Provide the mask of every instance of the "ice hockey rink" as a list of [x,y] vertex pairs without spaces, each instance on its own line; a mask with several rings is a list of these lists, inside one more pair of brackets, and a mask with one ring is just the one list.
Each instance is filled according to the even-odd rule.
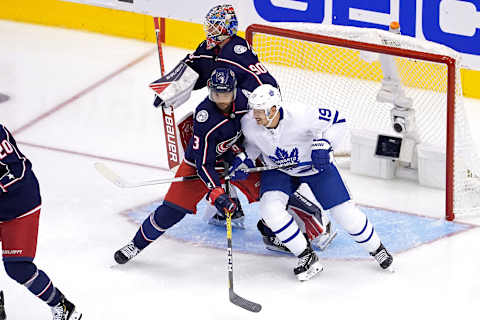
[[[459,216],[456,220],[464,229],[405,248],[398,246],[409,237],[391,236],[395,230],[377,229],[387,247],[394,247],[395,274],[382,271],[374,260],[329,255],[328,250],[319,254],[327,268],[323,273],[307,282],[301,283],[295,279],[292,269],[296,262],[294,257],[235,250],[235,244],[243,240],[234,232],[234,290],[241,296],[262,304],[263,310],[255,315],[229,303],[225,250],[199,242],[166,236],[153,244],[127,265],[117,266],[112,254],[131,239],[138,228],[128,212],[162,199],[169,185],[130,189],[120,189],[108,182],[94,170],[93,163],[103,162],[129,179],[150,179],[174,176],[167,168],[161,114],[152,105],[153,95],[147,84],[160,77],[156,44],[89,33],[0,20],[0,92],[10,95],[10,100],[0,104],[0,122],[12,131],[22,151],[31,161],[40,183],[43,200],[36,263],[83,313],[83,319],[99,320],[128,319],[350,319],[477,319],[480,296],[480,216]],[[445,229],[443,192],[421,187],[410,181],[388,181],[356,176],[342,170],[355,201],[362,204],[428,218],[432,225]],[[0,287],[5,293],[8,320],[51,319],[49,308],[1,271]],[[465,99],[474,141],[480,146],[480,101]],[[165,47],[166,69],[173,67],[188,51]],[[176,110],[177,119],[204,97],[205,91],[195,92],[189,103]],[[397,226],[394,212],[390,215],[391,229]],[[225,242],[222,233],[218,230],[219,241]],[[430,233],[418,226],[416,232]],[[179,223],[187,225],[190,219]]]

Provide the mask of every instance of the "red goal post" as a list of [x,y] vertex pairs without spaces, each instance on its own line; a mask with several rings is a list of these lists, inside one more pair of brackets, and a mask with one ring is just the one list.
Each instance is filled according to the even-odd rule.
[[[424,51],[415,50],[422,47],[416,44],[402,46],[404,37],[379,30],[332,26],[321,26],[297,23],[279,27],[254,24],[249,26],[246,31],[246,39],[258,55],[261,62],[266,64],[269,70],[279,83],[282,93],[286,91],[288,97],[288,86],[293,86],[299,90],[303,90],[298,81],[288,80],[289,76],[277,75],[274,69],[280,66],[293,72],[297,69],[310,74],[317,72],[331,75],[340,74],[340,77],[354,77],[343,70],[351,53],[343,53],[344,49],[352,49],[356,51],[395,56],[416,62],[420,61],[435,63],[430,69],[446,69],[445,84],[445,89],[435,89],[446,96],[438,103],[442,105],[430,113],[443,111],[445,115],[443,122],[444,129],[433,129],[431,134],[436,135],[437,130],[441,131],[446,130],[444,141],[444,145],[446,157],[445,176],[445,207],[447,220],[453,220],[455,216],[455,156],[455,123],[456,99],[461,97],[461,86],[459,77],[458,62],[455,56],[440,54],[434,51],[442,52],[442,50],[429,50],[429,44]],[[321,57],[322,54],[338,54],[342,57],[337,58],[339,66],[335,71],[330,71],[331,65],[325,67],[327,71],[322,70],[318,65],[325,59],[331,64],[331,57]],[[392,39],[379,42],[362,40],[369,37],[372,32],[379,33],[383,36],[392,37]],[[373,82],[368,78],[372,72],[368,70],[357,76],[362,79],[368,79],[364,82]],[[315,60],[317,64],[309,65],[307,60]],[[410,37],[405,42],[418,41]],[[362,31],[366,36],[356,36]],[[298,50],[298,54],[289,52]],[[405,83],[410,80],[401,79]],[[271,52],[278,51],[274,56]],[[349,36],[351,31],[355,36]],[[351,120],[347,114],[347,121]],[[348,95],[350,91],[343,94]],[[298,61],[304,59],[304,62]]]

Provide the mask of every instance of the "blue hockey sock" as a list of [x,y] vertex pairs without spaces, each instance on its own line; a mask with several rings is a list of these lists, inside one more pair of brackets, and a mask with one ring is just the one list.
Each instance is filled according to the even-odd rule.
[[178,208],[174,208],[164,203],[160,206],[152,213],[146,218],[137,232],[133,240],[134,245],[141,250],[148,246],[151,243],[161,236],[166,230],[178,222],[187,214]]
[[46,273],[36,267],[32,262],[26,261],[21,261],[11,262],[5,261],[4,264],[6,272],[11,278],[24,285],[32,293],[44,301],[50,306],[54,306],[58,304],[62,295],[60,291],[53,286],[52,282]]

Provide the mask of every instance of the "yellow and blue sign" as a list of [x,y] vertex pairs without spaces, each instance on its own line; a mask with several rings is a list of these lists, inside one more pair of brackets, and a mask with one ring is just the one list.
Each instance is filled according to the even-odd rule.
[[[399,21],[402,35],[422,38],[448,46],[461,53],[480,56],[480,1],[476,0],[425,0],[421,1],[421,9],[417,13],[417,0],[379,0],[373,1],[351,0],[337,0],[333,1],[321,0],[254,0],[255,8],[260,17],[269,22],[298,22],[319,23],[381,29],[388,30],[390,21]],[[480,69],[480,61],[476,63]],[[332,11],[326,13],[327,8]]]

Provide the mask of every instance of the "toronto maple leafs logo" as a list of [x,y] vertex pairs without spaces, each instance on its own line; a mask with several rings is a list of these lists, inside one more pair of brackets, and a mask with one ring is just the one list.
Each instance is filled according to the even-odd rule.
[[269,159],[273,161],[276,165],[285,165],[298,163],[298,148],[295,147],[290,153],[286,150],[277,147],[275,151],[275,156],[268,155]]

